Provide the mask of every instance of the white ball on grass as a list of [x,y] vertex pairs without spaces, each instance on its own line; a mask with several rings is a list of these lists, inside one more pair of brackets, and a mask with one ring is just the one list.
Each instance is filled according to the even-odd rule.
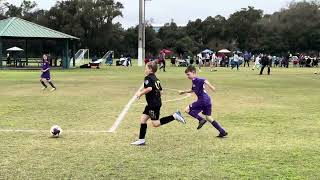
[[57,125],[55,125],[51,127],[50,132],[53,137],[59,137],[60,134],[61,136],[62,131],[61,127]]

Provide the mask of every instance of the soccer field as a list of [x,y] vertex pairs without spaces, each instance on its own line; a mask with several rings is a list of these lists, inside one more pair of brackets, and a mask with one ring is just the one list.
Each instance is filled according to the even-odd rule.
[[[40,71],[0,71],[0,179],[288,179],[316,179],[320,177],[320,120],[320,97],[318,91],[320,87],[320,76],[312,74],[316,69],[293,68],[289,69],[272,69],[272,76],[257,76],[258,72],[248,68],[242,69],[239,72],[221,68],[216,72],[210,72],[206,69],[199,73],[199,77],[205,77],[218,88],[215,94],[211,93],[214,101],[214,115],[229,132],[228,138],[220,139],[214,137],[219,133],[208,123],[202,130],[196,131],[197,121],[186,115],[187,125],[181,125],[177,121],[154,130],[149,123],[147,134],[147,146],[135,147],[129,144],[137,139],[140,125],[139,119],[144,107],[144,98],[132,105],[125,117],[114,133],[105,132],[111,127],[124,107],[142,84],[144,76],[142,68],[107,67],[99,70],[53,70],[51,73],[58,90],[52,93],[48,91],[42,92],[39,80]],[[191,88],[191,82],[184,76],[184,68],[167,67],[167,73],[159,72],[158,76],[165,90],[163,97],[164,104],[161,112],[163,116],[171,114],[178,109],[182,110],[196,98],[179,96],[174,89],[183,90]],[[59,124],[64,131],[60,138],[51,138],[49,132],[51,125]],[[24,130],[19,132],[9,130]]]

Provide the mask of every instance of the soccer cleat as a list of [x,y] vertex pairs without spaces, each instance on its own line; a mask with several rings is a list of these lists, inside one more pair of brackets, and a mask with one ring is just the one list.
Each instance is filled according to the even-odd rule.
[[47,87],[43,87],[42,89],[43,91],[47,89]]
[[199,124],[197,128],[198,130],[202,128],[204,124],[206,124],[207,121],[203,119],[204,120],[199,121]]
[[178,112],[174,113],[174,115],[173,115],[175,119],[176,120],[180,122],[181,123],[186,124],[186,122],[180,111],[176,111]]
[[147,144],[146,143],[145,139],[140,139],[132,143],[131,144],[131,145],[140,146]]
[[56,88],[52,88],[50,91],[52,92],[56,90]]
[[222,133],[221,133],[216,137],[220,138],[223,138],[229,134],[226,132]]

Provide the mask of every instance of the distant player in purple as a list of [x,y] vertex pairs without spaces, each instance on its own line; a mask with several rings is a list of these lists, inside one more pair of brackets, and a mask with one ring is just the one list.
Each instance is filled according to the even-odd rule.
[[45,55],[43,55],[43,60],[42,58],[43,62],[41,68],[41,76],[40,81],[43,86],[42,90],[43,90],[47,89],[47,85],[45,84],[45,80],[46,81],[50,84],[52,88],[51,91],[55,91],[56,89],[56,88],[53,84],[51,80],[50,71],[50,67],[47,56]]
[[[186,108],[186,112],[191,116],[199,120],[199,125],[197,129],[201,129],[206,122],[209,121],[219,132],[218,138],[219,137],[224,137],[228,135],[228,134],[220,125],[217,121],[212,118],[212,104],[210,96],[209,96],[205,90],[206,86],[214,92],[215,92],[215,87],[210,84],[210,82],[205,79],[197,77],[196,69],[194,66],[190,66],[185,70],[186,76],[187,74],[188,79],[192,80],[192,86],[191,90],[184,91],[180,91],[179,95],[182,95],[188,93],[195,93],[197,97],[197,101],[193,103]],[[200,111],[206,117],[204,118],[200,116]]]

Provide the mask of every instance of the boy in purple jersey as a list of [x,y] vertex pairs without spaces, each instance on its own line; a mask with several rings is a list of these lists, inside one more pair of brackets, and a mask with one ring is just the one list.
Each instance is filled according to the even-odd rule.
[[52,88],[51,91],[55,91],[56,89],[56,88],[53,84],[51,80],[50,71],[50,67],[47,56],[45,55],[43,55],[43,62],[41,68],[41,72],[42,72],[40,80],[41,83],[44,87],[41,89],[43,90],[47,89],[47,85],[45,84],[45,80],[46,81],[50,84]]
[[[228,134],[220,125],[217,121],[212,118],[212,105],[210,96],[209,96],[205,90],[206,86],[214,92],[215,92],[215,87],[210,84],[210,82],[203,78],[201,78],[197,77],[196,69],[194,66],[190,66],[185,70],[186,76],[187,74],[188,79],[192,80],[192,89],[190,90],[184,91],[180,91],[179,94],[182,95],[188,93],[195,93],[198,98],[198,100],[190,105],[186,108],[186,112],[191,116],[199,120],[199,125],[197,129],[201,129],[206,122],[209,121],[219,132],[218,138],[219,137],[224,137],[228,135]],[[201,117],[199,114],[201,111],[205,118]]]

